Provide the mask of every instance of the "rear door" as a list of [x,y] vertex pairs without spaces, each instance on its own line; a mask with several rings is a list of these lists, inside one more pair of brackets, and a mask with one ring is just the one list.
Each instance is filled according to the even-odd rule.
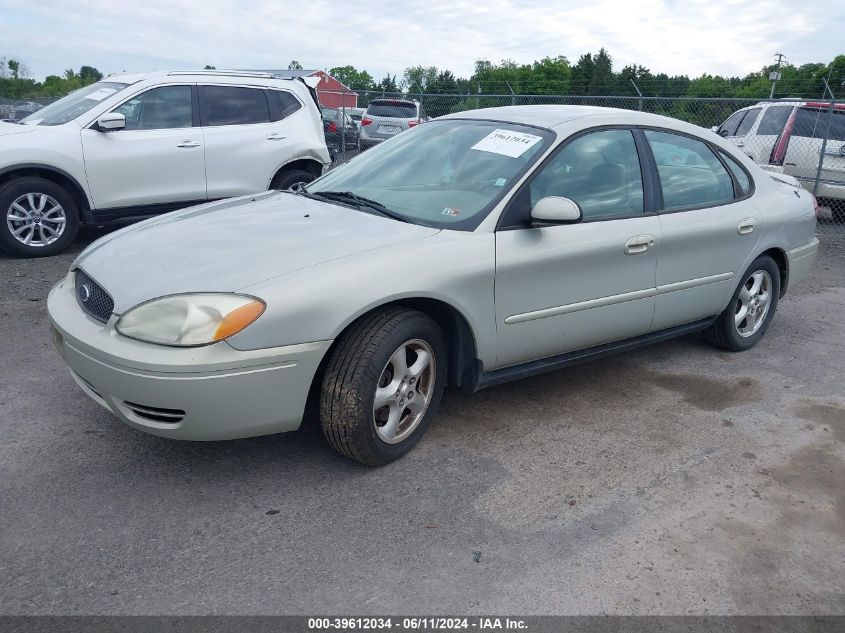
[[295,94],[287,91],[250,86],[218,85],[199,85],[200,118],[206,145],[206,169],[208,184],[208,198],[215,199],[247,194],[267,190],[276,171],[299,151],[299,140],[302,134],[297,128],[298,118],[308,113]]
[[99,209],[206,200],[206,184],[203,131],[199,126],[190,84],[154,87],[131,97],[113,110],[126,116],[126,129],[103,132],[92,126],[82,131],[81,136],[86,171],[95,207]]
[[[818,195],[823,196],[833,193],[825,190],[837,184],[841,190],[845,181],[845,108],[835,108],[829,115],[829,109],[821,104],[817,106],[809,105],[798,108],[783,163],[784,173],[794,176],[803,182],[809,189],[813,186],[821,159],[822,165]],[[822,144],[826,135],[828,139],[822,155]]]
[[765,165],[769,163],[773,149],[778,137],[782,132],[795,106],[791,105],[777,105],[771,104],[765,108],[756,126],[743,142],[744,143],[743,152],[758,164]]
[[700,139],[667,130],[643,130],[644,135],[652,152],[660,185],[662,201],[660,215],[662,241],[657,265],[655,313],[652,327],[655,331],[692,322],[721,313],[729,301],[736,277],[742,273],[747,259],[754,250],[760,234],[763,220],[750,197],[752,187],[748,173],[725,153],[713,149]]

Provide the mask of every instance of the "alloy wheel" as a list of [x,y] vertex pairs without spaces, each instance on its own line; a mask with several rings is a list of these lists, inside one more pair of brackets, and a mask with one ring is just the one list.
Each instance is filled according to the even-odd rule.
[[750,337],[758,331],[764,322],[768,314],[772,299],[772,278],[766,270],[758,270],[750,275],[743,285],[738,296],[735,309],[734,324],[739,335],[743,337]]
[[67,219],[65,211],[59,202],[53,197],[43,193],[35,193],[23,194],[13,201],[9,207],[6,214],[7,227],[11,235],[20,243],[29,247],[45,247],[59,239],[65,230]]
[[373,422],[377,436],[386,443],[392,444],[398,443],[410,436],[424,418],[434,393],[436,374],[435,357],[429,344],[419,339],[413,339],[402,344],[391,356],[380,375],[373,402]]

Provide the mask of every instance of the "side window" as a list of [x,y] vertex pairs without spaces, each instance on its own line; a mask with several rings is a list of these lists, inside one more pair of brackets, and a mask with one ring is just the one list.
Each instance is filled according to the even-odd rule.
[[738,136],[745,136],[752,128],[762,108],[755,108],[747,111],[746,115],[742,120],[734,135]]
[[727,119],[720,127],[717,133],[723,137],[728,136],[734,136],[737,128],[746,111],[742,110],[737,112],[736,112]]
[[737,193],[737,197],[744,196],[749,192],[751,187],[750,178],[745,169],[740,166],[738,162],[724,152],[720,152],[722,157],[735,177],[740,189]]
[[266,123],[270,122],[270,116],[268,100],[263,89],[228,86],[200,86],[201,122],[203,126],[218,126]]
[[649,143],[656,162],[663,193],[664,209],[668,210],[720,204],[733,199],[733,181],[723,165],[705,143],[685,136],[671,133],[646,130],[645,135]]
[[769,106],[763,116],[757,131],[757,135],[780,135],[789,116],[794,106]]
[[302,105],[298,99],[291,93],[281,90],[270,90],[269,92],[272,108],[272,120],[275,121],[286,118],[295,112],[301,109]]
[[192,102],[190,86],[165,86],[151,89],[136,96],[125,102],[112,111],[123,114],[126,120],[126,130],[139,130],[185,128],[192,127]]
[[642,176],[636,146],[631,132],[627,130],[606,130],[587,134],[571,142],[555,155],[529,184],[530,201],[532,206],[542,198],[548,196],[560,196],[569,198],[577,202],[581,208],[585,219],[606,216],[642,213],[644,209]]

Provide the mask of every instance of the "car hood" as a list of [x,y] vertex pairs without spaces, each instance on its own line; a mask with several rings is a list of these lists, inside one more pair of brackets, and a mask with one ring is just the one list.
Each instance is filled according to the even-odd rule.
[[31,133],[38,127],[33,125],[23,125],[15,123],[11,123],[0,121],[0,136],[12,135],[14,134]]
[[118,314],[142,302],[167,295],[189,292],[232,292],[300,269],[363,252],[436,234],[439,230],[402,222],[285,192],[269,192],[200,206],[175,212],[122,229],[95,242],[82,253],[72,266],[81,268],[111,294]]

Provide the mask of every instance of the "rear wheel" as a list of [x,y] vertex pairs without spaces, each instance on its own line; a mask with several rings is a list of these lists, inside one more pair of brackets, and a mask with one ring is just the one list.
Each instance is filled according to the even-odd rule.
[[49,256],[63,251],[75,238],[79,228],[78,209],[73,197],[60,186],[51,181],[36,177],[14,179],[0,189],[0,211],[2,215],[0,222],[0,247],[10,254],[25,257]]
[[446,352],[444,338],[437,324],[428,316],[418,311],[399,308],[388,308],[365,317],[342,335],[330,359],[323,379],[320,402],[320,416],[323,433],[330,444],[341,454],[366,465],[379,466],[394,461],[409,451],[420,439],[428,427],[440,401],[446,377]]
[[271,184],[270,188],[276,190],[287,190],[294,189],[311,182],[315,179],[314,175],[309,171],[301,169],[292,169],[281,172],[275,176]]
[[756,259],[744,274],[743,281],[736,290],[729,304],[705,334],[709,342],[719,347],[732,351],[743,351],[755,346],[765,333],[776,311],[780,290],[780,272],[774,260],[766,255]]

